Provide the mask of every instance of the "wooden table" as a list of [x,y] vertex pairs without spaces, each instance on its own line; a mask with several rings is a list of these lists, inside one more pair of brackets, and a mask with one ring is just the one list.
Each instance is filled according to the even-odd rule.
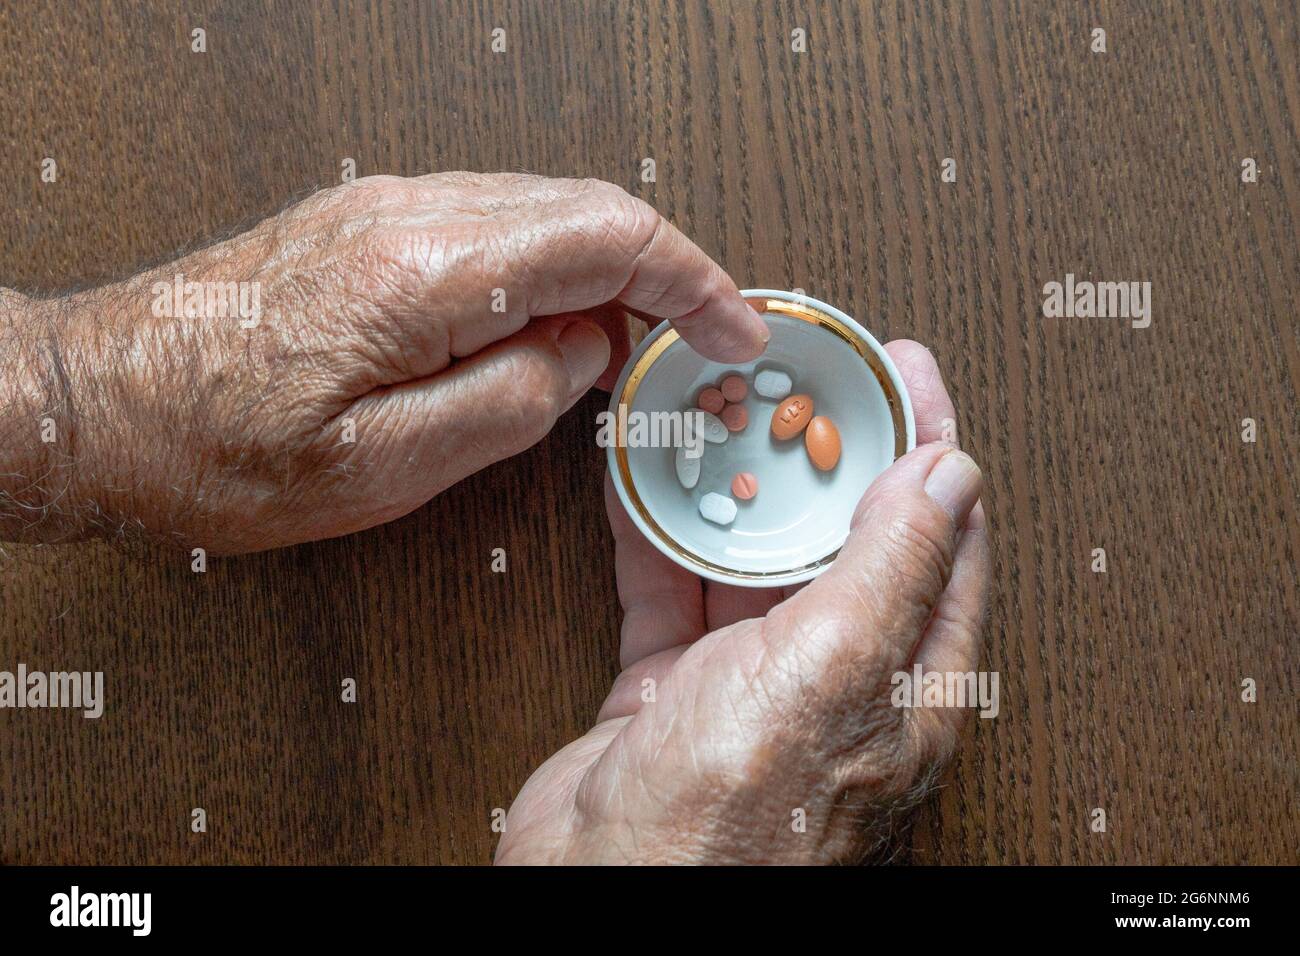
[[[974,722],[939,797],[922,814],[904,858],[942,863],[1296,863],[1300,836],[1298,647],[1300,292],[1300,19],[1292,3],[730,2],[109,3],[63,0],[0,9],[0,161],[8,207],[0,233],[0,283],[27,289],[99,282],[246,224],[339,177],[345,157],[363,174],[506,169],[610,179],[658,206],[746,286],[799,287],[860,317],[880,338],[912,337],[932,345],[957,403],[961,441],[986,468],[997,587],[984,664],[1002,675],[1000,717]],[[67,711],[0,711],[0,860],[7,863],[409,863],[489,861],[496,840],[489,823],[543,758],[590,725],[615,672],[618,623],[593,421],[602,399],[593,394],[531,452],[474,477],[404,520],[340,540],[214,563],[198,576],[181,553],[121,554],[100,545],[12,553],[0,576],[0,667],[105,670],[111,702],[98,722]],[[1043,285],[1077,278],[1152,282],[1153,322],[1043,316]],[[508,550],[509,573],[488,572],[494,547]],[[58,159],[58,183],[40,182],[42,158]],[[191,808],[207,809],[208,833],[191,833]],[[359,682],[358,704],[339,701],[344,677]],[[190,52],[193,28],[206,29],[207,53]],[[506,53],[489,49],[496,26],[506,28]],[[1258,702],[1241,701],[1243,678],[1257,682]],[[1106,30],[1106,53],[1091,53],[1094,27]],[[791,51],[793,29],[806,30],[807,53]],[[1106,549],[1107,573],[1092,572],[1094,548]],[[1106,833],[1089,828],[1096,807],[1107,810]],[[656,182],[640,179],[645,157],[656,160]],[[1242,442],[1244,418],[1257,422],[1257,441]],[[1241,181],[1248,156],[1259,181]]]

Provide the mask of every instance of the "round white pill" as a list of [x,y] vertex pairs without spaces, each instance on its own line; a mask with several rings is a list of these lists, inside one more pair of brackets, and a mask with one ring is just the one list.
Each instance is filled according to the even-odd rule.
[[698,426],[698,432],[706,441],[714,443],[722,443],[728,440],[729,433],[728,429],[719,417],[701,409],[691,409],[691,414],[696,416],[695,421]]
[[677,448],[675,454],[675,468],[677,477],[683,488],[692,489],[696,486],[699,480],[703,455],[702,445],[697,451],[701,452],[692,458],[688,453],[688,449],[683,446]]
[[701,498],[699,505],[700,514],[707,520],[722,525],[728,525],[733,522],[737,514],[737,504],[732,498],[718,493],[708,493]]
[[776,400],[784,399],[792,391],[792,379],[788,374],[776,369],[766,369],[759,372],[755,378],[754,385],[755,391],[764,398]]

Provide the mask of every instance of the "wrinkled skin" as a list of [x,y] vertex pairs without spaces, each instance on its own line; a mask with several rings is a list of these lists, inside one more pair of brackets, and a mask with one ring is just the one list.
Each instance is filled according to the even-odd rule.
[[[219,553],[245,552],[344,534],[402,516],[457,481],[538,441],[592,384],[609,384],[629,352],[626,313],[672,321],[692,347],[720,362],[742,362],[761,354],[767,331],[723,271],[648,206],[607,183],[456,173],[409,179],[378,177],[324,191],[243,234],[122,282],[60,298],[33,299],[0,289],[0,541],[58,542],[97,536],[162,540]],[[912,393],[920,446],[881,476],[862,499],[849,540],[831,569],[803,589],[768,592],[706,584],[660,555],[639,533],[607,489],[624,617],[621,673],[591,732],[544,763],[517,797],[497,852],[500,862],[821,862],[853,860],[882,848],[895,817],[953,745],[965,711],[893,709],[889,675],[917,661],[927,670],[966,671],[975,666],[989,573],[978,470],[966,456],[936,440],[952,408],[931,355],[913,342],[888,346]],[[188,281],[259,282],[262,313],[255,328],[242,328],[238,317],[164,318],[152,314],[153,286],[179,274]],[[47,420],[57,427],[54,442],[38,439]],[[654,681],[654,701],[642,700],[645,680]]]
[[[936,441],[952,408],[932,356],[916,343],[900,341],[887,346],[909,385],[921,446],[892,465],[868,490],[856,511],[849,539],[832,568],[802,589],[756,590],[707,583],[666,559],[636,530],[607,479],[606,502],[616,543],[616,571],[624,614],[620,674],[591,731],[553,756],[529,779],[508,814],[496,857],[499,863],[600,862],[679,863],[847,863],[888,854],[894,824],[925,790],[931,770],[947,758],[968,711],[894,708],[890,675],[919,662],[926,672],[974,670],[988,595],[989,560],[977,468],[964,454]],[[646,680],[653,681],[654,701],[643,701]]]
[[[24,382],[17,395],[6,395],[0,475],[27,475],[31,484],[0,488],[0,540],[64,540],[92,534],[160,536],[223,553],[252,551],[353,532],[404,515],[468,474],[529,447],[611,366],[616,370],[629,351],[625,307],[653,321],[669,318],[695,348],[715,359],[743,361],[761,354],[767,329],[723,271],[649,206],[609,183],[451,172],[413,179],[375,177],[325,190],[243,234],[117,284],[57,300],[32,301],[26,317],[12,294],[0,296],[0,380]],[[178,272],[188,281],[259,281],[262,314],[256,328],[243,328],[238,317],[158,318],[152,312],[155,282],[170,283]],[[36,420],[51,408],[64,440],[43,446],[37,439]],[[343,441],[350,420],[356,442]]]

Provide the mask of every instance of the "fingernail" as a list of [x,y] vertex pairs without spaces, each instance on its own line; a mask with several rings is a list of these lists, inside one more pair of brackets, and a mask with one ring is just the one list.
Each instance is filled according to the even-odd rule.
[[756,323],[756,327],[760,338],[765,346],[770,341],[771,333],[769,328],[766,322],[754,308],[750,305],[749,310],[752,317],[752,322]]
[[562,330],[556,341],[569,376],[571,398],[585,392],[596,380],[608,365],[610,354],[609,342],[604,332],[595,323],[585,320],[574,322]]
[[945,454],[934,466],[924,484],[924,491],[945,510],[956,523],[963,522],[979,498],[982,487],[982,475],[980,469],[970,457],[961,451],[955,449]]

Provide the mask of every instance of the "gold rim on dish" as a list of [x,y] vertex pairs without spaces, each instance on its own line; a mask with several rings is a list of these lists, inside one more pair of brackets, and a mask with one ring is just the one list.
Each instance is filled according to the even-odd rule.
[[[782,314],[813,324],[834,334],[851,347],[868,365],[880,386],[890,408],[895,440],[895,460],[907,452],[906,421],[901,398],[879,356],[862,336],[840,320],[814,307],[781,299],[764,298],[765,308],[759,311]],[[616,442],[615,458],[625,493],[633,506],[654,536],[674,553],[693,566],[733,578],[756,580],[792,577],[820,568],[834,561],[839,549],[814,562],[799,567],[771,572],[746,572],[715,563],[684,547],[665,531],[651,515],[633,482],[625,441]],[[619,404],[631,409],[635,395],[652,366],[680,337],[676,329],[668,329],[646,350],[631,371],[619,397]],[[751,305],[759,297],[749,297]]]

